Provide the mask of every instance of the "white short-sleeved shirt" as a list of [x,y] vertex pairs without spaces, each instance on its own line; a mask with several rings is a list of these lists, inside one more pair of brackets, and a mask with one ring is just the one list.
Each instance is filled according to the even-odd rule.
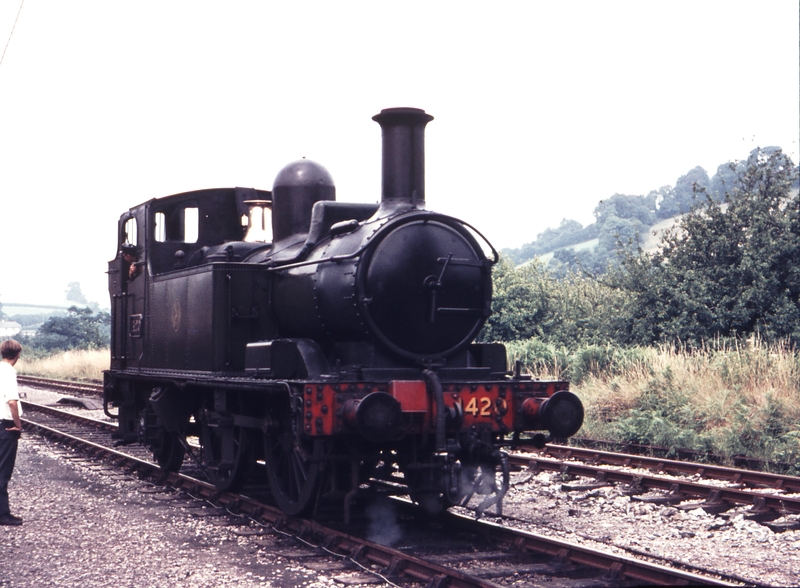
[[[16,369],[10,364],[4,361],[0,361],[0,419],[9,420],[13,420],[13,416],[11,412],[8,402],[12,400],[19,400]],[[18,403],[20,417],[22,414],[22,405]]]

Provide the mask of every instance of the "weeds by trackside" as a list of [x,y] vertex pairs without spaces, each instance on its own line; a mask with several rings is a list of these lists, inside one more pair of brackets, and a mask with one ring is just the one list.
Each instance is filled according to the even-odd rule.
[[23,349],[23,354],[15,367],[20,374],[58,379],[77,380],[103,380],[103,370],[108,369],[110,360],[110,352],[108,348],[92,350],[72,350],[41,358],[26,358]]
[[584,402],[586,417],[580,436],[613,441],[641,443],[713,453],[728,458],[738,455],[791,465],[794,474],[800,473],[800,354],[786,343],[769,345],[755,340],[741,344],[720,342],[697,351],[671,346],[644,348],[628,348],[593,346],[569,352],[529,341],[509,344],[510,360],[520,359],[535,377],[554,377],[572,380],[571,388]]

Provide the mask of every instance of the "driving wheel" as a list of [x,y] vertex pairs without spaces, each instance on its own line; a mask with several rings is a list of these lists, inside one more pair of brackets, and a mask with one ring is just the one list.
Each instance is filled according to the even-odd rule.
[[287,410],[279,413],[274,420],[274,424],[265,435],[264,440],[265,459],[268,477],[273,497],[280,508],[288,514],[294,516],[306,513],[310,510],[318,493],[321,477],[323,442],[319,440],[304,439],[296,434],[291,413]]
[[250,441],[246,430],[241,427],[234,426],[231,419],[222,418],[215,421],[203,418],[201,424],[202,461],[211,482],[220,491],[233,491],[241,488],[247,476],[250,464]]
[[153,451],[154,458],[158,464],[163,470],[172,472],[180,470],[185,454],[185,448],[178,435],[170,433],[161,426],[159,434],[159,440],[157,444],[151,447]]

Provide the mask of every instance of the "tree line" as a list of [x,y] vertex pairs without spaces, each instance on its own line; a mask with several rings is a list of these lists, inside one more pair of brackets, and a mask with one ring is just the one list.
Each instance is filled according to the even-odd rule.
[[[594,211],[595,222],[585,227],[577,221],[564,219],[557,228],[549,228],[537,235],[535,240],[516,249],[503,249],[502,254],[515,264],[519,265],[536,257],[552,253],[547,267],[560,278],[572,271],[578,271],[595,276],[601,275],[619,262],[618,253],[621,245],[637,241],[656,223],[689,212],[692,208],[710,198],[719,204],[724,201],[725,195],[742,189],[741,182],[751,159],[768,156],[781,150],[777,147],[752,150],[748,160],[722,164],[711,179],[702,167],[697,166],[678,178],[674,186],[664,186],[643,196],[616,194],[599,202]],[[572,246],[595,240],[596,245],[578,250]]]
[[0,320],[12,320],[22,327],[36,330],[34,335],[20,334],[14,337],[26,346],[26,355],[41,356],[73,349],[95,349],[108,347],[110,343],[110,313],[99,310],[99,305],[95,302],[89,302],[82,291],[79,282],[70,282],[65,290],[66,300],[80,304],[71,306],[66,311],[50,312],[42,314],[18,314],[8,317],[0,302]]
[[[70,306],[64,315],[50,316],[37,328],[35,334],[30,336],[21,334],[14,337],[26,348],[26,356],[39,357],[74,349],[82,350],[106,348],[110,342],[110,313],[103,311],[96,312],[88,307]],[[7,318],[12,318],[24,327],[30,325],[29,320],[40,321],[40,316],[21,315]],[[0,307],[0,317],[4,316]]]
[[[800,229],[797,168],[779,148],[755,149],[746,161],[728,165],[707,185],[693,180],[691,204],[674,228],[663,236],[659,250],[646,254],[634,238],[625,239],[624,231],[617,233],[614,263],[606,264],[601,273],[572,270],[560,273],[535,261],[517,270],[508,256],[495,268],[493,313],[480,337],[487,341],[510,341],[534,338],[556,345],[571,346],[612,343],[637,346],[669,341],[697,347],[717,339],[758,337],[800,343]],[[623,208],[630,222],[644,224],[658,212],[639,205],[653,200],[619,197],[600,204],[595,212],[597,218],[612,219]],[[681,212],[689,201],[684,195],[677,200],[664,200]]]

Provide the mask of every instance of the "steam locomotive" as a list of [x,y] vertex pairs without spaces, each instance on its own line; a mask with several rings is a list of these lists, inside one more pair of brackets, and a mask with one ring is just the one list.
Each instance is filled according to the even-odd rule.
[[341,504],[348,515],[355,496],[392,487],[433,512],[480,495],[479,513],[495,504],[499,511],[510,480],[505,447],[514,444],[525,431],[538,443],[575,434],[583,422],[583,407],[564,381],[538,381],[509,368],[503,344],[473,343],[491,311],[491,269],[499,256],[479,232],[461,220],[424,209],[424,129],[433,117],[416,108],[390,108],[373,117],[382,128],[382,197],[378,204],[336,202],[333,179],[323,166],[305,159],[289,163],[277,174],[272,191],[238,188],[200,190],[149,200],[120,216],[116,254],[108,269],[112,319],[111,368],[104,373],[104,409],[119,422],[120,443],[144,443],[164,470],[178,470],[188,452],[219,490],[231,490],[264,473],[277,505],[290,515],[306,514],[324,504]]

